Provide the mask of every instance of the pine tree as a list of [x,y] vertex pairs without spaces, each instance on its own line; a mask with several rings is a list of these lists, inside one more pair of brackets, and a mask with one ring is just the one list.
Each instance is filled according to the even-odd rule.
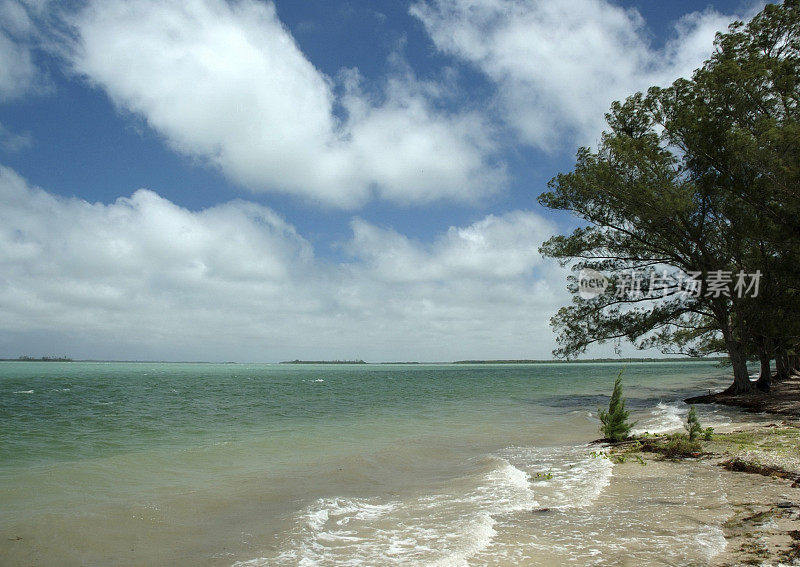
[[684,427],[688,431],[690,441],[695,441],[698,437],[704,433],[704,431],[697,417],[695,409],[693,405],[691,405],[687,417],[687,421]]
[[615,442],[623,440],[629,436],[633,423],[628,422],[629,412],[625,410],[625,400],[622,394],[622,377],[623,371],[621,370],[616,378],[610,402],[608,411],[598,410],[599,418],[602,424],[600,429],[606,439]]

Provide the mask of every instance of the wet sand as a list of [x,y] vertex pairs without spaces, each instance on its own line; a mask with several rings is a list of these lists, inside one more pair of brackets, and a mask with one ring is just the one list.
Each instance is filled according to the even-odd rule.
[[[682,514],[690,515],[697,523],[696,533],[683,533],[684,538],[697,538],[698,546],[709,545],[706,534],[718,529],[725,542],[709,555],[708,564],[716,566],[761,565],[792,565],[800,561],[800,490],[797,482],[800,477],[800,421],[763,414],[763,421],[733,424],[718,429],[712,440],[703,442],[703,454],[697,458],[668,460],[651,453],[627,453],[624,462],[615,465],[612,483],[605,495],[623,497],[627,487],[635,493],[642,490],[638,487],[649,484],[660,494],[666,508],[679,506]],[[681,564],[668,560],[670,550],[666,549],[658,561],[663,564]],[[640,455],[646,464],[642,465],[633,455]]]

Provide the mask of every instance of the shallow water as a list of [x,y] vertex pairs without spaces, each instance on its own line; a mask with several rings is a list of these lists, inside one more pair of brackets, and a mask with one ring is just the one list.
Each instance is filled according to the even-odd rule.
[[[723,504],[714,491],[715,472],[710,470],[693,508],[649,500],[658,481],[658,470],[625,488],[611,482],[614,468],[607,459],[591,456],[587,442],[597,437],[596,407],[606,404],[619,364],[294,366],[290,365],[59,363],[0,363],[0,555],[7,564],[105,564],[402,565],[534,564],[610,562],[624,556],[662,564],[681,564],[681,557],[703,562],[720,546],[718,531],[701,529],[702,545],[680,543],[702,517],[711,526]],[[686,411],[682,398],[726,385],[725,370],[712,363],[631,363],[625,370],[625,393],[639,430],[662,431],[680,427]],[[740,417],[732,410],[699,411],[703,425],[723,424]],[[672,548],[674,557],[650,554],[640,538],[657,539]]]

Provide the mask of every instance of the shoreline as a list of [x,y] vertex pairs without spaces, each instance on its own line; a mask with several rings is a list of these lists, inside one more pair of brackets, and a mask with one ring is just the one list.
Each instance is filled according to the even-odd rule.
[[[635,468],[651,463],[664,469],[667,476],[686,475],[705,466],[722,472],[720,477],[729,511],[728,518],[720,526],[726,542],[725,548],[712,556],[708,564],[715,566],[754,565],[781,565],[800,564],[800,441],[800,376],[795,375],[786,380],[775,383],[771,392],[734,395],[723,393],[703,395],[684,400],[690,404],[708,404],[713,403],[741,408],[749,413],[764,414],[763,419],[753,423],[739,422],[717,428],[711,440],[702,441],[702,453],[695,457],[672,459],[638,448],[636,444],[608,445],[609,456],[617,460],[613,475],[624,481],[643,473]],[[701,486],[698,490],[716,490],[720,487]]]
[[780,416],[788,416],[800,419],[800,375],[795,374],[784,380],[773,382],[770,392],[763,392],[757,391],[745,394],[731,394],[726,391],[691,397],[684,400],[688,404],[718,404],[742,408],[749,412],[764,413]]
[[[629,563],[632,557],[645,564],[709,564],[744,544],[724,537],[737,521],[755,522],[791,492],[785,481],[728,472],[708,460],[673,462],[647,456],[649,466],[642,466],[633,458],[623,465],[590,453],[601,447],[585,447],[598,427],[587,405],[607,393],[608,371],[593,372],[589,382],[582,368],[567,368],[556,388],[548,368],[466,374],[457,369],[427,369],[419,382],[442,399],[462,384],[473,384],[469,391],[501,392],[479,398],[458,396],[481,403],[458,404],[458,413],[420,403],[406,412],[396,404],[384,406],[392,421],[360,415],[324,425],[348,443],[340,446],[332,434],[320,437],[326,445],[298,443],[298,436],[262,441],[263,433],[208,444],[191,438],[179,452],[155,444],[145,452],[93,455],[45,471],[20,467],[6,484],[20,496],[8,504],[0,555],[11,565],[98,563],[111,556],[147,565],[168,559],[178,565],[282,564],[279,557],[305,557],[333,565],[331,557],[387,564],[428,564],[419,558],[463,558],[471,564],[538,565],[595,563],[601,555],[606,564]],[[636,407],[643,408],[640,424],[651,431],[676,430],[686,412],[680,398],[725,384],[717,369],[660,365],[633,371],[640,388],[635,391]],[[23,378],[8,384],[8,392],[35,390],[35,394],[8,395],[23,408],[41,407],[37,399],[63,401],[66,407],[84,407],[113,416],[128,408],[125,396],[112,397],[92,385],[106,381],[131,385],[134,394],[151,379],[141,372],[93,370],[97,376],[70,377],[67,384],[55,368],[51,380]],[[147,388],[147,397],[160,410],[164,401],[192,395],[199,401],[250,399],[252,390],[242,387],[263,374],[263,368],[243,368],[234,374],[221,366],[217,373],[190,380],[167,368],[160,389]],[[299,400],[334,399],[337,411],[351,395],[354,385],[364,384],[365,397],[373,394],[375,381],[353,379],[368,375],[310,368],[291,382],[289,391]],[[763,423],[766,418],[737,411],[698,412],[721,432],[733,431],[742,421]],[[91,494],[115,502],[82,504],[74,483],[91,480]],[[415,369],[402,380],[382,381],[381,399],[421,372]],[[284,467],[273,469],[267,457],[281,454],[290,441],[294,451]],[[194,477],[198,463],[216,468],[212,476]],[[317,439],[323,428],[296,428],[307,439]],[[25,493],[43,512],[28,514]],[[261,377],[260,382],[271,387],[288,382]],[[405,544],[395,548],[384,533]],[[543,385],[532,396],[531,383]],[[414,394],[402,390],[403,403]],[[99,469],[117,474],[97,476]],[[510,386],[517,397],[508,400]]]

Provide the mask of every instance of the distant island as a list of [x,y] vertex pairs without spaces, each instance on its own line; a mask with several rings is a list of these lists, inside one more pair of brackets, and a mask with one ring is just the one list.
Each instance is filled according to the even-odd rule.
[[359,359],[360,360],[299,360],[285,361],[279,363],[281,364],[349,364],[368,364],[364,361]]
[[683,362],[706,361],[723,361],[726,357],[711,357],[699,358],[683,357],[679,358],[675,357],[669,358],[600,358],[567,360],[563,359],[537,359],[527,360],[523,359],[493,360],[462,360],[453,362],[453,364],[541,364],[564,363],[631,363],[654,362],[674,362],[679,363]]
[[[376,364],[385,365],[404,365],[437,364],[441,365],[452,364],[468,365],[473,364],[542,364],[565,363],[629,363],[668,362],[680,363],[684,362],[707,361],[719,362],[725,360],[725,357],[716,357],[694,358],[689,357],[653,358],[640,358],[629,357],[625,358],[598,358],[573,360],[553,359],[510,359],[488,360],[461,360],[450,362],[429,362],[407,361],[381,362]],[[279,362],[281,364],[314,364],[321,365],[344,364],[372,364],[359,359],[360,360],[295,360]]]
[[[715,357],[693,358],[689,357],[653,358],[628,358],[601,358],[566,360],[562,359],[507,359],[485,360],[468,360],[428,362],[412,361],[400,361],[369,363],[361,359],[355,360],[298,360],[283,361],[278,364],[315,365],[366,365],[370,364],[385,365],[446,365],[450,364],[469,365],[516,364],[618,363],[680,363],[701,361],[721,362],[725,361],[727,357]],[[239,364],[233,361],[219,362],[197,361],[117,360],[82,359],[76,360],[66,356],[50,356],[36,357],[24,355],[16,358],[0,358],[0,362],[108,362],[131,363],[184,364]]]
[[27,356],[21,356],[17,358],[0,358],[0,361],[13,361],[36,362],[73,362],[73,359],[65,356],[58,357],[52,356],[37,357]]

